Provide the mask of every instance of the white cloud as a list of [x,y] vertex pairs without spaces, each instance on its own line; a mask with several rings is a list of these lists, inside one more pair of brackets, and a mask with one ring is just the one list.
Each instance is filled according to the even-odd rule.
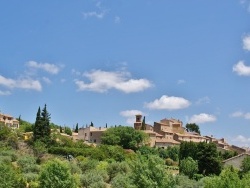
[[104,17],[108,11],[108,10],[104,8],[101,6],[101,2],[97,2],[96,5],[95,5],[98,10],[99,11],[95,11],[83,12],[82,14],[85,20],[86,19],[93,17],[99,19],[105,18]]
[[250,76],[250,66],[246,66],[243,61],[239,61],[238,63],[233,66],[233,72],[236,72],[238,75],[243,76]]
[[181,79],[177,81],[177,84],[182,84],[186,83],[186,81]]
[[233,113],[229,116],[234,117],[243,118],[249,120],[250,120],[250,113],[249,112],[245,113],[241,111],[237,111]]
[[243,41],[243,49],[248,50],[246,51],[250,51],[250,35],[246,35],[248,36],[244,36]]
[[146,79],[131,79],[130,73],[124,71],[116,72],[111,72],[99,70],[92,70],[94,71],[84,73],[83,76],[89,79],[91,83],[86,83],[83,81],[79,80],[75,80],[75,83],[80,91],[86,90],[98,92],[105,92],[109,90],[110,89],[116,89],[123,92],[127,93],[138,92],[142,91],[148,88],[152,87],[152,85],[150,81]]
[[121,20],[119,16],[115,16],[114,22],[117,24],[121,22]]
[[4,96],[11,95],[11,92],[9,91],[1,91],[0,89],[0,96]]
[[185,98],[171,96],[163,95],[160,99],[156,99],[152,102],[146,103],[145,106],[146,107],[150,109],[165,110],[176,110],[186,108],[191,104],[188,100],[184,99]]
[[102,11],[98,13],[99,12],[93,11],[91,12],[84,12],[82,13],[85,20],[86,19],[92,17],[94,17],[100,19],[101,19],[105,16],[106,12],[107,11]]
[[38,63],[34,61],[30,61],[26,63],[27,66],[31,68],[37,69],[41,69],[49,73],[54,74],[58,74],[61,68],[61,67],[54,64],[44,63]]
[[246,6],[248,12],[250,12],[250,0],[240,0],[240,3],[244,5],[245,6]]
[[80,76],[81,74],[81,72],[74,69],[72,69],[71,72],[73,75]]
[[6,78],[0,75],[0,85],[2,85],[8,88],[13,88],[30,89],[40,91],[42,90],[42,87],[39,81],[37,80],[33,80],[29,78],[21,79],[13,80],[15,79]]
[[46,77],[44,77],[42,78],[45,83],[50,84],[51,84],[51,80],[48,78]]
[[206,96],[205,97],[198,99],[195,104],[199,105],[203,104],[207,104],[210,103],[210,98]]
[[137,114],[143,115],[143,112],[142,112],[138,110],[128,110],[120,112],[120,115],[128,119],[126,121],[129,125],[133,125],[133,124],[135,121],[135,115],[139,115]]
[[235,142],[235,145],[243,147],[243,146],[248,147],[250,146],[250,138],[248,138],[242,135],[239,135],[232,139],[232,141]]
[[217,119],[216,116],[204,113],[200,113],[202,114],[194,115],[189,119],[189,123],[195,123],[200,124],[204,123],[217,121],[215,120]]

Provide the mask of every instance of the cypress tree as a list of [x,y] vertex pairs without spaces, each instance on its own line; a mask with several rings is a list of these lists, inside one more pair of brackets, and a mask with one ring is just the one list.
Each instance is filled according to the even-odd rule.
[[145,117],[145,115],[142,122],[141,130],[146,130]]
[[51,129],[50,128],[50,115],[47,110],[46,105],[46,103],[43,109],[41,114],[42,126],[42,135],[45,140],[44,141],[46,142],[50,140]]
[[94,127],[94,125],[92,121],[91,122],[90,126],[93,127]]
[[40,106],[39,106],[36,117],[36,119],[33,129],[33,137],[34,141],[35,141],[41,138],[41,133],[42,135],[41,130],[42,123],[41,120],[41,113]]
[[78,123],[76,124],[75,133],[78,133]]
[[46,103],[41,113],[41,110],[39,106],[38,110],[35,123],[33,130],[33,137],[34,141],[39,140],[40,140],[46,143],[50,140],[50,132],[51,134],[50,125],[50,115],[47,110],[46,105]]

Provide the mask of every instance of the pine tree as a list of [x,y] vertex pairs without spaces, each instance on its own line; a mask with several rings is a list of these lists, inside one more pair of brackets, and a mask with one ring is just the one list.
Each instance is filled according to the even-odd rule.
[[40,140],[46,143],[50,140],[50,132],[51,134],[50,125],[50,115],[47,110],[46,105],[46,103],[41,113],[41,110],[39,106],[37,114],[36,118],[36,121],[33,130],[33,137],[34,141]]
[[78,133],[78,123],[76,124],[75,133]]
[[41,133],[42,135],[41,130],[42,123],[41,120],[41,113],[40,106],[39,106],[36,117],[36,119],[33,129],[33,137],[34,141],[35,141],[41,138]]
[[142,122],[141,130],[146,130],[145,117],[145,115]]
[[92,121],[91,122],[90,126],[93,127],[94,127],[94,125]]
[[42,128],[43,138],[45,139],[45,143],[46,142],[50,140],[51,129],[50,128],[50,115],[47,110],[46,105],[46,103],[43,109],[41,114],[42,118],[41,117],[42,121]]

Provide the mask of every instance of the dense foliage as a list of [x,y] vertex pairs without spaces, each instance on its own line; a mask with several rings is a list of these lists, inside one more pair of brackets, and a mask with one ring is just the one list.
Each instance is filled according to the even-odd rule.
[[191,142],[182,142],[180,146],[180,160],[182,160],[188,157],[190,157],[193,159],[198,161],[198,172],[199,174],[208,175],[216,174],[216,175],[220,174],[222,168],[221,159],[219,156],[216,145],[213,143],[209,143],[201,142],[197,143]]
[[101,140],[102,144],[113,145],[118,145],[124,148],[125,149],[130,149],[135,150],[146,140],[147,136],[144,132],[137,130],[134,129],[134,128],[126,126],[120,126],[116,127],[110,128],[104,132],[101,138]]
[[[82,141],[74,141],[67,136],[61,135],[57,125],[48,124],[50,117],[45,104],[45,109],[41,112],[39,107],[37,115],[35,140],[27,141],[23,140],[22,133],[26,132],[27,129],[13,130],[6,126],[0,124],[0,188],[22,188],[26,187],[33,188],[41,188],[45,187],[64,188],[142,188],[146,187],[153,188],[193,188],[197,187],[210,188],[245,188],[250,186],[250,158],[246,157],[242,163],[241,169],[237,170],[232,167],[222,169],[221,160],[236,154],[232,152],[218,153],[214,144],[208,143],[202,143],[184,142],[179,146],[165,148],[154,148],[144,145],[144,141],[148,138],[140,131],[136,131],[132,128],[119,126],[114,128],[110,128],[107,134],[104,134],[103,143],[97,146],[84,144]],[[44,125],[53,128],[49,135],[49,143],[41,137]],[[32,125],[24,121],[26,126]],[[112,141],[105,143],[109,139]]]
[[36,119],[33,129],[33,137],[34,141],[35,141],[39,140],[44,142],[47,143],[50,141],[51,128],[50,127],[50,115],[47,110],[46,103],[41,113],[40,107],[39,107],[37,112]]
[[194,123],[190,123],[186,124],[186,130],[189,132],[195,132],[199,134],[200,134],[200,130],[198,125]]

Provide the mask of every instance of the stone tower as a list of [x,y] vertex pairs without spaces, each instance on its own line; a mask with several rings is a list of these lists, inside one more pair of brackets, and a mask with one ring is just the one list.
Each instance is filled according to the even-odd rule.
[[134,129],[139,130],[141,129],[142,123],[142,115],[139,114],[134,116],[136,116],[136,122],[134,124]]

